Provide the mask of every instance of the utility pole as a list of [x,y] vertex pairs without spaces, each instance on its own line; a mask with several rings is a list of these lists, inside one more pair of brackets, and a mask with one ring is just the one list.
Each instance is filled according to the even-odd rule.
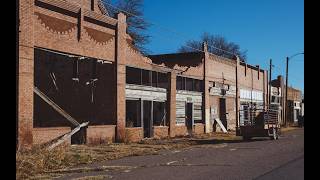
[[284,118],[285,122],[285,127],[287,127],[287,108],[288,100],[287,96],[288,90],[288,69],[289,57],[287,57],[286,60],[286,76],[285,91],[285,108],[284,106],[285,110],[285,120]]
[[271,98],[271,88],[272,74],[272,59],[270,59],[269,75],[269,84],[268,82],[269,86],[269,98],[268,96],[269,102],[269,108],[270,110]]

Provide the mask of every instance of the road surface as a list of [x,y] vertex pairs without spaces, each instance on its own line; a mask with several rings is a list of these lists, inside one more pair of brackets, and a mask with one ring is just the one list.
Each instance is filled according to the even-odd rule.
[[116,160],[93,164],[92,166],[115,166],[120,168],[119,170],[99,171],[95,172],[79,173],[69,174],[59,179],[69,179],[87,176],[102,176],[106,179],[118,179],[147,180],[185,180],[230,179],[245,180],[250,179],[263,180],[270,179],[275,180],[279,179],[297,180],[304,179],[304,128],[283,133],[279,140],[257,139],[250,141],[227,141],[223,143],[214,144],[210,141],[200,140],[201,146],[197,146],[179,151],[180,150],[172,151],[166,150],[157,155],[140,156],[128,157]]

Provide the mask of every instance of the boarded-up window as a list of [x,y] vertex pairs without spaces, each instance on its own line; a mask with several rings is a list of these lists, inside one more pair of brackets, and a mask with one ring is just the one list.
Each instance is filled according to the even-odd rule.
[[151,86],[151,78],[150,71],[148,70],[143,70],[142,68],[141,72],[142,70],[141,74],[142,78],[142,84],[140,85]]
[[183,101],[177,101],[176,104],[176,124],[179,125],[185,125],[185,117],[186,119],[185,112],[185,102]]
[[203,123],[202,118],[202,104],[199,104],[195,103],[194,105],[193,114],[194,119],[194,123]]

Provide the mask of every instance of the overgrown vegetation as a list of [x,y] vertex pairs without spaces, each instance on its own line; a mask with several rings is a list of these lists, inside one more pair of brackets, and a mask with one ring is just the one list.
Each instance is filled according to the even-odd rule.
[[51,151],[46,150],[45,148],[35,147],[31,150],[17,152],[16,157],[16,179],[41,179],[50,177],[59,176],[59,172],[74,166],[82,164],[88,164],[101,161],[117,159],[128,156],[134,156],[156,154],[161,150],[166,149],[177,149],[190,146],[192,143],[181,142],[177,143],[173,140],[150,140],[145,142],[128,144],[121,143],[107,144],[92,146],[86,145],[64,146],[60,146]]
[[[16,179],[50,179],[64,175],[66,173],[89,171],[92,171],[90,169],[80,168],[81,169],[73,168],[78,165],[117,159],[129,156],[134,156],[158,154],[163,150],[179,150],[192,147],[193,146],[210,146],[225,142],[234,141],[241,141],[242,137],[237,137],[234,132],[226,134],[224,133],[217,133],[196,135],[192,137],[188,137],[171,139],[146,139],[139,143],[119,143],[95,145],[63,145],[58,147],[51,151],[46,150],[45,148],[37,147],[27,151],[20,151],[16,153]],[[102,177],[86,177],[89,179],[98,179]]]

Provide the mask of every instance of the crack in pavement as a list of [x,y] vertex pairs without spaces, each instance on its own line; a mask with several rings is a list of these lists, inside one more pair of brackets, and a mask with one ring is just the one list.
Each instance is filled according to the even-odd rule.
[[304,158],[304,154],[302,155],[301,155],[281,165],[267,172],[260,175],[255,178],[252,179],[255,180],[256,180],[275,171],[281,168],[286,166],[287,165],[297,161]]

